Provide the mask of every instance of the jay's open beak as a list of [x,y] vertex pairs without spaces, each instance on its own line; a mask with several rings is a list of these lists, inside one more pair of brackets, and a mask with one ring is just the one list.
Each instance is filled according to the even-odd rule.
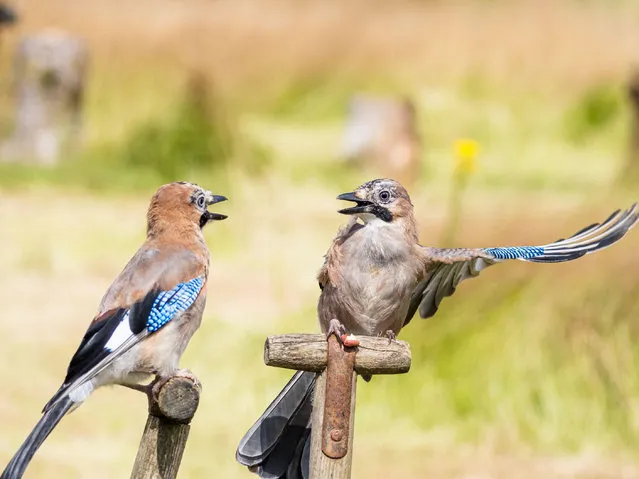
[[361,199],[356,196],[356,192],[351,192],[347,193],[343,193],[336,198],[340,200],[351,201],[357,203],[357,205],[349,208],[345,208],[337,211],[342,214],[351,215],[370,212],[373,203],[369,201]]
[[[211,205],[229,200],[225,196],[219,195],[214,195],[208,192],[206,196],[206,201],[207,205]],[[215,221],[223,220],[227,218],[227,215],[220,214],[206,211],[208,221],[214,220]]]

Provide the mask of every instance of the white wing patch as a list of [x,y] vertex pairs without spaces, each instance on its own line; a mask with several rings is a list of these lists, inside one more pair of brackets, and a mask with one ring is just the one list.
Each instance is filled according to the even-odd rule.
[[127,312],[120,323],[116,328],[108,341],[105,345],[105,348],[112,352],[120,346],[129,338],[134,335],[130,328],[129,319],[129,312]]

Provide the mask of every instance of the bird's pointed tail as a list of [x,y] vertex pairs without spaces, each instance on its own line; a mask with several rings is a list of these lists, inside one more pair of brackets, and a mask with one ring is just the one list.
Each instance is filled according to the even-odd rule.
[[64,397],[50,407],[44,414],[6,467],[0,478],[1,479],[20,479],[23,475],[30,461],[35,453],[47,437],[64,416],[75,404],[70,398]]
[[308,478],[309,443],[310,439],[312,406],[312,394],[316,377],[315,373],[298,371],[241,440],[236,453],[236,458],[239,463],[246,466],[263,479],[295,479]]

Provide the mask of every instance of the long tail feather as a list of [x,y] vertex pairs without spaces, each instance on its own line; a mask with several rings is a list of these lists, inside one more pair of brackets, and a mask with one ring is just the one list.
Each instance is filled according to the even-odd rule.
[[44,414],[6,467],[0,478],[1,479],[20,479],[23,475],[30,461],[35,453],[44,441],[64,416],[75,404],[70,398],[66,397],[61,399],[56,403]]
[[271,479],[275,478],[294,477],[290,472],[309,469],[307,465],[300,464],[304,457],[303,451],[310,432],[310,420],[312,409],[312,394],[316,374],[307,372],[297,372],[266,410],[241,440],[236,453],[236,459],[241,464],[247,466],[261,477]]
[[277,443],[256,469],[257,475],[263,479],[279,479],[283,478],[290,479],[302,479],[301,471],[302,467],[301,461],[304,448],[306,444],[310,439],[311,428],[310,425],[310,420],[312,413],[312,404],[311,397],[307,396],[300,407],[294,414]]

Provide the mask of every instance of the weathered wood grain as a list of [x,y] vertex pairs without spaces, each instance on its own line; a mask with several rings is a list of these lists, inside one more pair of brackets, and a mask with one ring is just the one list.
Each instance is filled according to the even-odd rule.
[[190,430],[189,424],[197,409],[201,390],[199,383],[188,377],[174,376],[165,382],[153,396],[150,400],[149,414],[130,479],[176,479]]
[[[291,369],[320,372],[326,367],[328,346],[325,334],[288,334],[286,335],[270,336],[266,339],[264,351],[264,363],[269,366]],[[358,336],[360,345],[357,349],[355,364],[355,371],[361,375],[396,374],[409,372],[411,361],[410,345],[403,341],[395,340],[391,341],[387,338]]]

